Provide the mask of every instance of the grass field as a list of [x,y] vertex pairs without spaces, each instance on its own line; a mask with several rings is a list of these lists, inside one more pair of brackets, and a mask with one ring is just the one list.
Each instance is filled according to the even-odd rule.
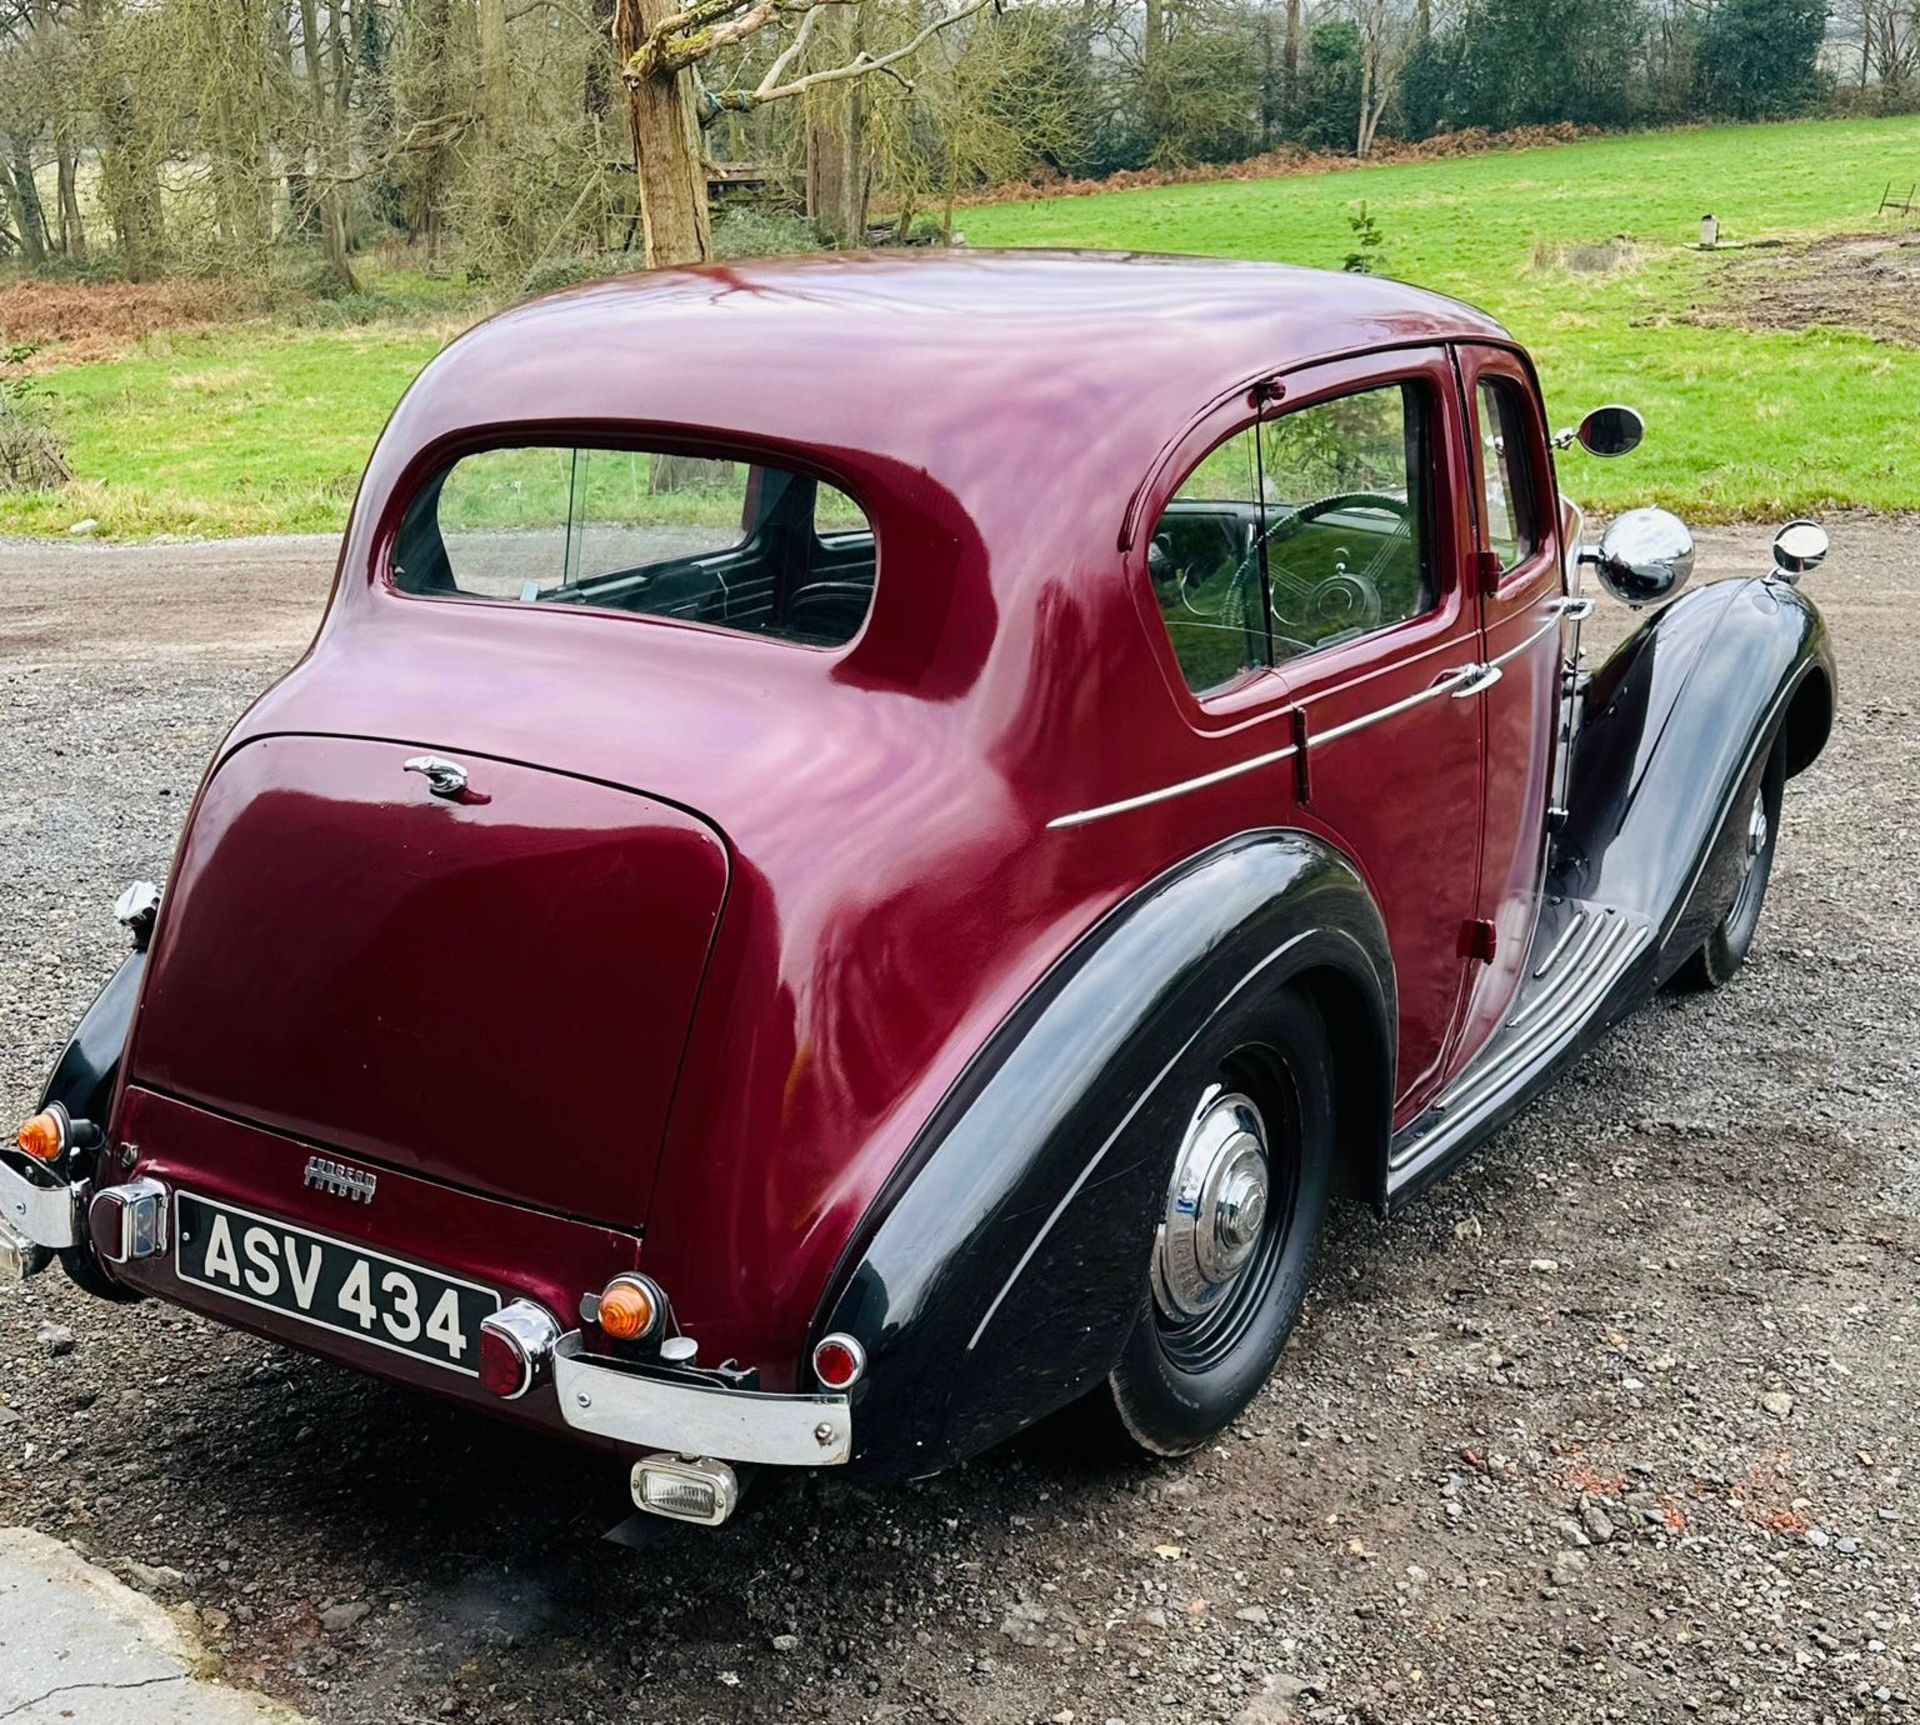
[[[1364,201],[1384,233],[1384,272],[1458,295],[1492,311],[1535,351],[1557,421],[1604,400],[1627,399],[1648,413],[1652,434],[1639,455],[1609,465],[1570,455],[1562,479],[1580,501],[1603,508],[1656,500],[1708,521],[1850,506],[1920,509],[1920,349],[1840,327],[1745,328],[1736,303],[1743,268],[1791,254],[1689,250],[1708,208],[1734,243],[1886,230],[1872,215],[1886,180],[1920,177],[1920,118],[1673,132],[1313,176],[1204,184],[970,208],[961,225],[973,245],[1100,247],[1261,257],[1337,268],[1354,245],[1349,219]],[[332,529],[342,524],[365,454],[405,384],[450,333],[444,304],[433,322],[414,315],[329,329],[258,322],[151,336],[126,355],[52,371],[44,378],[77,478],[64,492],[0,498],[0,533],[56,533],[88,515],[111,537]]]

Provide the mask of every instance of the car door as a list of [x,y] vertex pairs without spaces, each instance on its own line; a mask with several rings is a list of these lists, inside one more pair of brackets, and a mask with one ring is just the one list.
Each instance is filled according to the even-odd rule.
[[1396,1117],[1409,1119],[1438,1089],[1452,1048],[1478,901],[1483,761],[1479,611],[1471,580],[1472,521],[1462,502],[1470,470],[1452,360],[1443,348],[1372,355],[1288,376],[1282,401],[1261,427],[1268,583],[1272,591],[1274,657],[1296,708],[1298,822],[1331,837],[1364,871],[1383,913],[1395,963],[1399,1022]]
[[1500,676],[1484,693],[1486,795],[1478,919],[1491,929],[1469,976],[1468,1002],[1452,1067],[1463,1067],[1494,1033],[1523,981],[1544,879],[1562,683],[1565,580],[1548,443],[1536,386],[1521,359],[1506,350],[1462,346],[1458,351],[1462,403],[1471,431],[1482,657]]

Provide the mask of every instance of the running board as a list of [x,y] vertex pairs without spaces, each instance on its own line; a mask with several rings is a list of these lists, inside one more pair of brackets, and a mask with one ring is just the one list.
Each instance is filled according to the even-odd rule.
[[1543,1086],[1561,1061],[1579,1049],[1587,1032],[1608,1018],[1622,983],[1651,944],[1655,930],[1647,918],[1611,905],[1565,899],[1544,907],[1521,988],[1501,1027],[1482,1052],[1438,1100],[1393,1138],[1388,1161],[1386,1197],[1390,1207],[1424,1186],[1458,1155],[1475,1145]]

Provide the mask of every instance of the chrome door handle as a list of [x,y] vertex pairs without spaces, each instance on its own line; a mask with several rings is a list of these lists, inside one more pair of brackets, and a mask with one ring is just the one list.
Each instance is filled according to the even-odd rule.
[[1596,607],[1593,598],[1569,597],[1556,598],[1548,607],[1549,614],[1563,621],[1580,621],[1590,616]]
[[411,773],[416,772],[426,777],[431,794],[454,801],[464,796],[468,787],[468,774],[464,767],[438,757],[424,755],[411,758],[404,762],[403,771]]
[[1465,668],[1466,674],[1451,692],[1453,699],[1464,699],[1482,693],[1501,680],[1504,673],[1500,666],[1490,663],[1473,665]]

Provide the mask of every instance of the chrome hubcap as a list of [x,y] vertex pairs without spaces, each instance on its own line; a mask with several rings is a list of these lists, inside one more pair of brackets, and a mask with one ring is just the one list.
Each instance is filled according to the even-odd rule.
[[1176,1166],[1154,1258],[1153,1279],[1155,1298],[1163,1314],[1176,1322],[1189,1321],[1210,1311],[1227,1293],[1258,1245],[1267,1219],[1270,1188],[1270,1171],[1265,1126],[1258,1109],[1248,1096],[1215,1087],[1204,1096],[1187,1133]]
[[1763,798],[1757,801],[1750,820],[1747,844],[1747,855],[1749,864],[1765,850],[1769,835],[1769,822]]

